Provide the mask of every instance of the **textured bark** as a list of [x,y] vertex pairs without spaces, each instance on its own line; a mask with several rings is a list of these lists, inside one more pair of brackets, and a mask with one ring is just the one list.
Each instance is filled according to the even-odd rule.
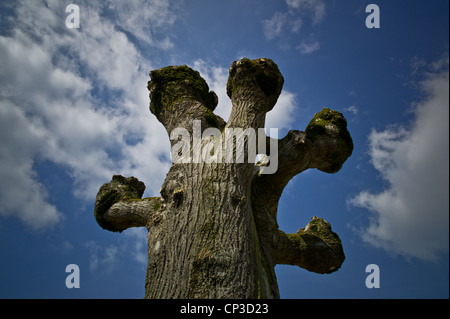
[[[292,177],[307,169],[315,168],[328,173],[336,173],[352,152],[353,145],[344,117],[338,112],[328,109],[324,109],[313,117],[304,132],[291,131],[278,142],[278,148],[271,149],[271,138],[264,137],[270,152],[261,163],[195,162],[173,164],[160,190],[161,197],[140,199],[146,186],[134,177],[113,176],[112,182],[102,185],[97,195],[95,207],[95,217],[100,226],[111,231],[122,231],[130,227],[146,227],[148,231],[148,262],[145,298],[280,298],[274,268],[276,264],[296,265],[316,273],[328,273],[338,270],[345,258],[339,236],[332,231],[329,223],[316,217],[303,229],[294,234],[286,234],[278,229],[277,218],[278,202],[284,188]],[[213,152],[223,149],[227,142],[226,129],[264,128],[266,114],[275,104],[281,91],[284,80],[275,63],[268,59],[249,60],[244,58],[231,64],[227,90],[233,106],[228,123],[213,113],[218,99],[197,72],[185,66],[164,68],[150,72],[151,80],[148,85],[151,101],[150,110],[165,127],[169,135],[177,128],[184,128],[191,136],[191,145],[195,144],[193,121],[200,120],[202,132],[211,127],[221,131]],[[278,168],[274,174],[261,174],[264,168],[278,157]],[[176,136],[170,139],[173,147],[179,141]],[[194,149],[190,149],[190,157],[195,158]],[[244,159],[249,155],[245,146]],[[234,153],[239,152],[233,142]],[[202,146],[209,141],[201,140]]]

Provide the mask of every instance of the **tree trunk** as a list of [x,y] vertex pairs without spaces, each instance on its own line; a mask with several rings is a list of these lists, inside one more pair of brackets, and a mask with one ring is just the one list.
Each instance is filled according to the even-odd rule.
[[[284,80],[275,63],[268,59],[248,60],[244,59],[232,63],[227,88],[233,107],[228,123],[212,112],[217,104],[217,98],[197,72],[185,66],[164,68],[150,72],[151,80],[148,85],[151,101],[150,110],[165,127],[171,139],[173,164],[160,190],[161,197],[140,199],[146,186],[134,177],[113,176],[112,182],[102,185],[97,195],[95,207],[95,217],[100,226],[110,231],[122,231],[130,227],[146,227],[148,231],[148,262],[145,298],[280,298],[274,268],[276,264],[297,265],[310,271],[328,273],[338,270],[345,258],[339,237],[332,231],[329,223],[316,217],[303,229],[294,234],[286,234],[279,229],[276,218],[278,202],[284,188],[295,175],[309,168],[316,168],[329,173],[336,173],[351,154],[353,146],[344,117],[338,112],[327,109],[317,113],[304,132],[290,131],[282,140],[262,136],[260,145],[271,152],[255,165],[254,155],[249,147],[255,141],[250,132],[263,133],[266,113],[273,108],[281,91]],[[271,174],[265,174],[271,165],[278,166]],[[242,147],[237,146],[239,138],[244,141]],[[245,161],[237,159],[243,155]]]

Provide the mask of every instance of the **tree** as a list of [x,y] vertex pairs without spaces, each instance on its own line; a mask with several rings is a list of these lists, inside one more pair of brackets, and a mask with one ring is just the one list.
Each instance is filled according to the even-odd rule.
[[[274,268],[276,264],[296,265],[316,273],[330,273],[339,269],[345,258],[340,239],[325,220],[315,217],[303,228],[291,235],[279,230],[277,222],[277,206],[284,187],[296,175],[307,169],[315,168],[327,173],[337,173],[351,153],[353,146],[345,118],[338,112],[325,108],[316,114],[303,132],[292,130],[282,139],[276,140],[278,147],[256,164],[252,162],[173,162],[160,191],[161,197],[141,198],[145,189],[145,184],[133,177],[114,175],[111,182],[103,185],[97,194],[95,206],[95,217],[101,228],[120,232],[130,227],[146,227],[148,231],[148,262],[145,298],[280,298]],[[226,92],[232,101],[232,110],[228,122],[213,113],[218,101],[215,93],[211,91],[199,73],[185,66],[171,66],[151,71],[148,86],[150,93],[150,110],[164,126],[171,137],[172,151],[181,138],[170,134],[177,128],[189,133],[191,143],[195,143],[193,121],[200,121],[202,132],[209,128],[215,128],[223,134],[227,129],[253,129],[264,128],[266,113],[273,108],[281,92],[284,80],[276,64],[269,59],[250,60],[245,58],[231,64]],[[213,140],[215,148],[207,150],[213,154],[226,144],[225,138],[215,136],[210,139],[201,139],[201,147]],[[272,174],[261,173],[277,157],[278,169]],[[178,148],[178,155],[187,151],[193,156],[194,148]],[[264,135],[263,140],[268,145],[275,140]],[[234,153],[238,152],[237,143],[232,143]],[[248,146],[250,140],[248,136],[244,139]],[[244,151],[249,156],[248,147]]]

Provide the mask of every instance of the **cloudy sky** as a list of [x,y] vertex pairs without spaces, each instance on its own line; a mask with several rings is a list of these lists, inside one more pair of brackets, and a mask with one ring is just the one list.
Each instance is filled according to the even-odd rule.
[[[314,114],[326,106],[344,113],[355,145],[354,153],[338,174],[330,175],[313,170],[302,173],[289,183],[280,202],[278,216],[280,228],[293,233],[316,215],[328,220],[343,242],[346,260],[339,272],[321,276],[293,266],[276,266],[281,298],[449,298],[449,3],[445,0],[428,1],[254,0],[193,0],[73,1],[80,9],[80,28],[66,28],[68,2],[56,0],[38,1],[7,1],[0,4],[0,298],[143,298],[146,264],[146,229],[134,228],[118,234],[102,230],[93,219],[93,205],[98,188],[115,174],[137,177],[147,185],[145,196],[156,196],[170,166],[168,135],[148,109],[149,101],[146,86],[150,70],[170,65],[187,65],[199,71],[220,99],[216,113],[227,119],[231,106],[226,91],[228,67],[236,59],[266,57],[276,61],[285,79],[284,88],[276,106],[269,114],[266,127],[278,128],[280,138],[290,129],[303,130]],[[77,264],[80,269],[80,289],[65,287],[67,264]],[[376,3],[380,9],[380,28],[366,28],[366,5]],[[380,288],[368,289],[365,284],[368,264],[378,264],[380,271]]]

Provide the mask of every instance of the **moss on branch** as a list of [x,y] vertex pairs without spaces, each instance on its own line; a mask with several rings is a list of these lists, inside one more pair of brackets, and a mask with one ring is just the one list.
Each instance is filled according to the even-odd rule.
[[234,93],[236,93],[241,86],[247,86],[250,81],[255,81],[262,92],[268,97],[278,96],[281,92],[284,80],[276,64],[271,59],[260,59],[250,60],[246,58],[241,59],[241,60],[233,62],[231,67],[227,85],[227,95],[231,98]]
[[180,66],[170,66],[149,72],[152,80],[148,82],[148,88],[150,92],[150,96],[151,100],[150,107],[151,112],[159,118],[163,108],[170,112],[174,110],[174,103],[181,99],[192,98],[201,101],[207,109],[214,110],[217,104],[217,97],[214,92],[210,92],[206,81],[200,76],[199,72],[192,69],[185,65]]
[[319,113],[315,114],[312,120],[310,121],[305,130],[306,138],[313,143],[318,151],[316,152],[314,160],[318,163],[317,168],[328,173],[335,173],[340,170],[343,164],[352,153],[354,147],[352,139],[347,129],[347,122],[342,113],[324,107]]
[[104,218],[105,214],[111,206],[120,201],[121,197],[117,191],[113,190],[109,190],[104,192],[99,199],[97,199],[95,206],[94,213],[95,219],[101,228],[109,230],[113,232],[121,231],[115,227],[107,222]]
[[143,200],[141,198],[145,190],[145,184],[134,177],[126,178],[120,175],[114,175],[110,183],[106,183],[100,188],[96,198],[94,213],[95,218],[98,224],[104,229],[114,232],[122,231],[122,230],[109,223],[104,217],[105,213],[116,203],[123,201]]
[[283,264],[296,265],[313,272],[320,273],[331,273],[337,271],[345,260],[345,256],[340,238],[336,233],[332,231],[331,226],[327,221],[317,217],[313,217],[306,227],[299,229],[295,234],[287,234],[280,230],[279,245],[277,253],[277,264]]
[[349,143],[353,143],[351,137],[347,129],[347,122],[343,114],[337,111],[329,109],[324,107],[320,112],[315,114],[312,120],[311,120],[306,128],[305,132],[308,138],[313,142],[321,136],[325,134],[333,135],[334,136],[339,136],[343,140]]

